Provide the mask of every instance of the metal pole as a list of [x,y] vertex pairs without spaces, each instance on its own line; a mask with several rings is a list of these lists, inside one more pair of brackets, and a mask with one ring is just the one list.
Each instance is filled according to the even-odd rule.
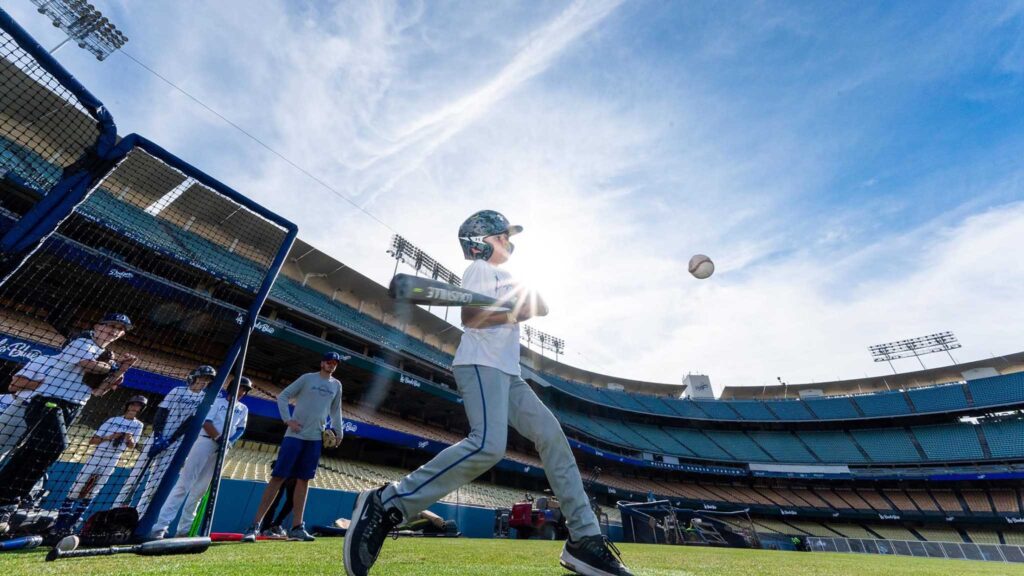
[[65,39],[52,49],[48,51],[51,55],[56,53],[59,50],[72,39],[70,35],[65,38]]

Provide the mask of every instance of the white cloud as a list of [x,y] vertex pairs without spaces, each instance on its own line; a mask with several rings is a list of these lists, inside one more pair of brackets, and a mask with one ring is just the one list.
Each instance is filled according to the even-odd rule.
[[[369,2],[297,5],[263,0],[244,3],[172,2],[117,5],[131,52],[376,215],[456,271],[462,267],[454,230],[467,214],[484,207],[497,208],[527,227],[510,266],[545,292],[554,312],[533,324],[566,339],[569,363],[623,377],[676,382],[688,369],[710,372],[716,386],[855,377],[887,367],[872,365],[865,349],[871,343],[951,329],[965,342],[960,360],[1019,350],[1021,314],[1009,307],[1024,268],[1008,247],[1020,246],[1024,228],[1018,170],[1020,139],[987,144],[976,159],[914,175],[901,157],[861,166],[861,158],[889,138],[887,127],[913,97],[945,74],[970,68],[969,52],[990,26],[1013,26],[1018,13],[973,18],[964,32],[944,18],[927,29],[928,47],[898,34],[901,21],[871,31],[870,40],[794,9],[761,17],[772,7],[707,16],[697,31],[685,17],[672,24],[696,46],[639,47],[655,30],[631,27],[652,5],[621,7],[614,1],[492,5],[490,10],[445,12],[435,3]],[[390,232],[119,55],[99,65],[65,49],[60,57],[108,103],[124,133],[138,131],[301,225],[301,237],[375,280],[386,283],[394,264],[384,255]],[[763,69],[756,55],[779,37],[820,44],[822,54],[801,52]],[[701,283],[686,275],[686,262],[694,251],[712,255],[719,269],[713,279]],[[942,190],[942,208],[930,210],[931,190]],[[34,10],[14,16],[34,23]],[[49,36],[45,21],[31,28]]]

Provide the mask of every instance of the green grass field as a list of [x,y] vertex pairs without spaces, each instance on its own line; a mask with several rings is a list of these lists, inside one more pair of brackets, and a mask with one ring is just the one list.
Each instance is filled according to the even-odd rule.
[[[625,560],[637,575],[652,576],[683,575],[718,576],[730,575],[757,576],[923,576],[1024,575],[1024,565],[954,560],[921,559],[871,555],[784,552],[642,545],[619,545]],[[321,539],[313,543],[265,542],[254,544],[217,544],[204,554],[188,556],[146,557],[130,555],[44,562],[45,550],[7,553],[0,555],[0,575],[95,575],[100,576],[162,574],[178,575],[265,576],[280,574],[309,575],[344,575],[341,559],[341,539]],[[372,574],[376,576],[397,575],[433,576],[440,575],[514,576],[566,574],[557,563],[561,542],[459,539],[454,540],[402,539],[388,542]]]

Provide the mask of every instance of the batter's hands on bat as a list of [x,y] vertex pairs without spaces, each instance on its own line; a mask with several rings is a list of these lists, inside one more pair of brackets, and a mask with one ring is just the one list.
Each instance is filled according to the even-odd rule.
[[298,433],[302,431],[303,427],[301,423],[293,419],[291,419],[286,422],[288,428],[293,432]]

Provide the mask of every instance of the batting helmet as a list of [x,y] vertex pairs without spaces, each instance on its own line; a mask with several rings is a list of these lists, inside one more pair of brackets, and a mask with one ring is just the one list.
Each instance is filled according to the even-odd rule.
[[201,365],[191,371],[186,378],[187,385],[191,385],[197,377],[204,377],[215,378],[217,374],[216,369],[208,365]]
[[247,391],[251,391],[254,386],[249,378],[243,376],[240,380],[240,387]]
[[125,410],[131,404],[141,404],[140,412],[146,408],[148,404],[148,400],[146,396],[140,395],[135,395],[128,400],[125,404]]
[[[511,225],[506,217],[497,211],[489,210],[483,210],[473,214],[463,222],[459,229],[458,236],[466,260],[489,259],[493,253],[493,247],[484,241],[485,237],[506,233],[511,236],[522,232],[523,226]],[[510,253],[514,247],[514,246],[510,246]]]

